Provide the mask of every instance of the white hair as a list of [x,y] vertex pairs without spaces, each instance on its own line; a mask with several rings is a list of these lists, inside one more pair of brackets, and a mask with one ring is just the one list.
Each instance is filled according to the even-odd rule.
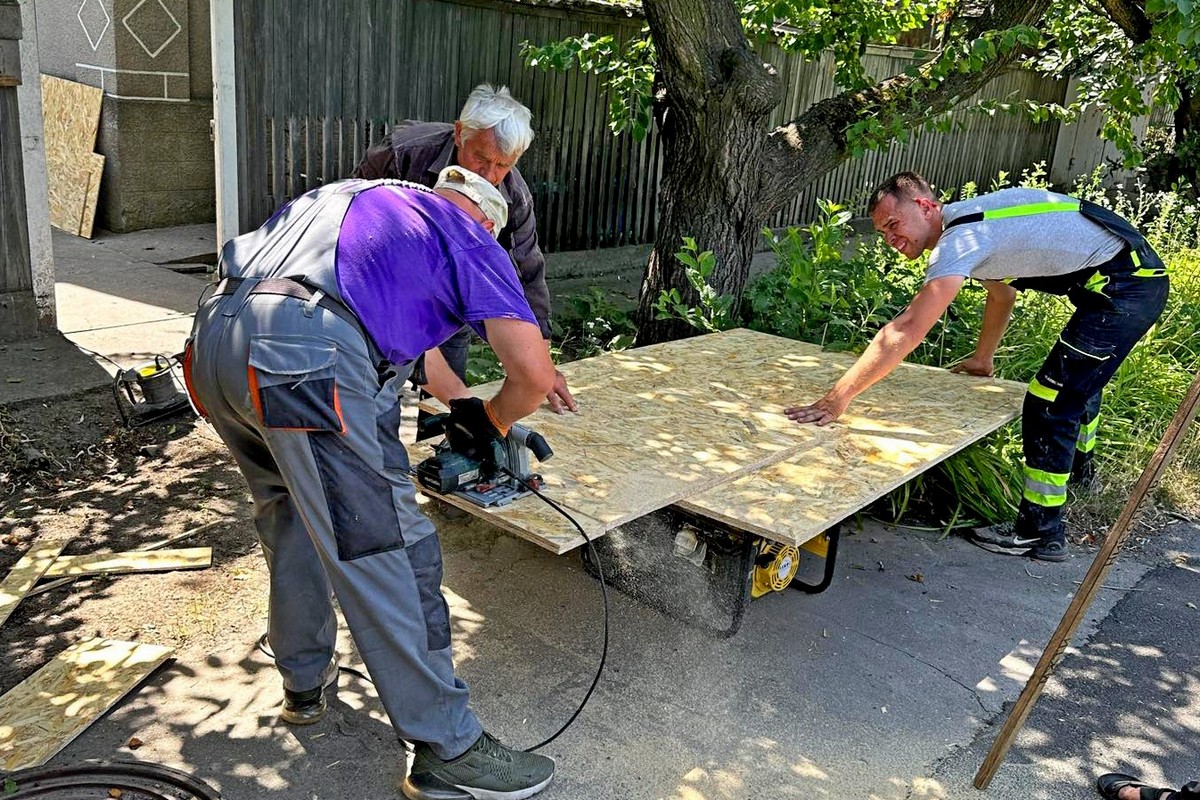
[[490,129],[494,131],[497,145],[506,156],[519,158],[527,149],[535,136],[531,126],[532,111],[512,97],[507,87],[494,87],[489,84],[481,84],[470,93],[460,113],[458,121],[462,124],[464,141],[470,138],[473,133]]

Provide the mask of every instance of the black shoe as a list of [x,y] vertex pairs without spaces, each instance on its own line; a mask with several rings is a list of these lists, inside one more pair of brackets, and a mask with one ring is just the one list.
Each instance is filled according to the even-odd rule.
[[1137,789],[1139,800],[1173,800],[1186,797],[1186,786],[1179,792],[1166,788],[1158,788],[1145,783],[1130,775],[1119,773],[1110,773],[1099,776],[1097,780],[1097,790],[1105,800],[1118,800],[1120,790],[1126,788]]
[[410,800],[510,800],[523,800],[537,794],[551,782],[555,769],[554,761],[547,757],[506,747],[485,732],[465,753],[447,762],[438,759],[427,744],[417,743],[410,775],[401,786],[403,794]]
[[302,691],[294,691],[284,688],[284,699],[279,716],[284,722],[294,725],[307,725],[317,723],[323,716],[327,707],[325,689],[337,682],[338,670],[336,660],[327,668],[322,684],[313,689]]
[[1030,549],[1028,556],[1041,561],[1052,562],[1063,562],[1068,558],[1069,552],[1064,538],[1060,537],[1055,539],[1043,540]]
[[988,551],[1007,555],[1032,557],[1038,560],[1060,562],[1067,559],[1067,550],[1064,538],[1060,536],[1051,538],[1029,537],[1018,534],[1012,521],[990,526],[973,529],[968,537],[969,541]]

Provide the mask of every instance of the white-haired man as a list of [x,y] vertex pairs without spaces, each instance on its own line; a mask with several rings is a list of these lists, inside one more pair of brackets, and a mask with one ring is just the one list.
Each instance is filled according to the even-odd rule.
[[[550,337],[550,299],[545,277],[545,260],[538,244],[532,195],[515,164],[534,140],[530,110],[510,95],[508,88],[482,84],[470,93],[455,123],[404,121],[378,144],[368,150],[352,175],[357,178],[394,178],[432,186],[442,168],[457,164],[479,175],[498,188],[509,205],[508,221],[497,238],[515,265],[527,299],[547,344]],[[464,381],[470,332],[465,328],[440,347],[450,367]],[[546,397],[552,410],[558,413],[578,410],[562,373],[557,373],[554,388]]]

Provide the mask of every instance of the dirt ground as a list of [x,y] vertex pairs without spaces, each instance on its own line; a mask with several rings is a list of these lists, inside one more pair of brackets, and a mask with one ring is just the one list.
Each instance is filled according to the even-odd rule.
[[231,636],[254,638],[265,622],[266,572],[250,519],[251,507],[244,483],[215,433],[184,415],[130,432],[121,427],[110,391],[99,391],[76,397],[0,410],[0,562],[0,575],[10,569],[38,536],[71,536],[64,553],[118,552],[148,547],[162,539],[198,529],[197,533],[176,546],[212,546],[213,566],[206,570],[79,580],[22,602],[5,625],[0,652],[0,692],[6,691],[74,641],[93,635],[171,645],[179,658],[202,657],[217,640]]

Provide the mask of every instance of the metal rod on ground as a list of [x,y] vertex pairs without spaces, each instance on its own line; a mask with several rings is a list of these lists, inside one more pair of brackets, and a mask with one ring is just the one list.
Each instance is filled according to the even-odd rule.
[[1159,479],[1172,458],[1200,404],[1200,372],[1194,379],[1175,415],[1117,519],[1112,526],[1081,585],[1045,649],[1032,675],[1026,684],[974,779],[974,786],[981,790],[987,788],[1032,709],[1052,671],[1058,664],[1067,645],[1082,620],[1087,609],[1102,586],[1103,580],[1115,560],[1117,552],[1130,535],[1133,518],[1152,487]]
[[[218,520],[197,527],[172,536],[142,548],[142,551],[151,551],[165,548],[169,545],[187,538],[191,537],[225,522],[227,520]],[[67,576],[38,586],[25,595],[26,599],[48,592],[71,583],[83,576]]]

